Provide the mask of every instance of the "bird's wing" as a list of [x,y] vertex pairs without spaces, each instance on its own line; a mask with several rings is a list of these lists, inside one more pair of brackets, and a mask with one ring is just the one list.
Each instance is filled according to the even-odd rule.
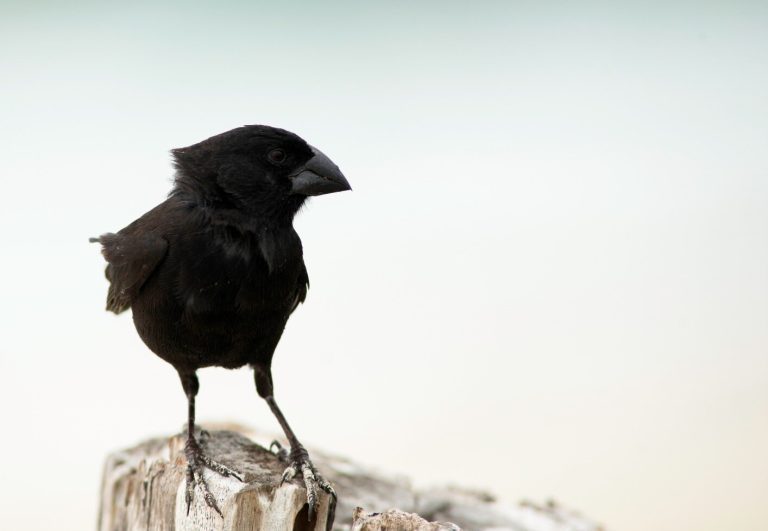
[[109,233],[91,240],[101,243],[103,254],[108,263],[105,272],[107,278],[110,282],[107,300],[107,310],[118,314],[128,309],[146,281],[167,253],[168,243],[165,238],[155,235],[134,235]]
[[302,270],[298,278],[296,292],[294,300],[290,313],[293,313],[298,306],[305,301],[309,286],[309,282],[308,273],[305,265],[302,261]]

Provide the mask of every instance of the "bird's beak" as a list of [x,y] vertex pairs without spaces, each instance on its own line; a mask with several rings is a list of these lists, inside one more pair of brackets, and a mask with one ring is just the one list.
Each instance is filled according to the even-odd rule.
[[352,188],[337,166],[325,155],[317,149],[311,146],[314,156],[308,160],[306,164],[291,176],[292,184],[292,193],[310,196],[319,195],[348,190]]

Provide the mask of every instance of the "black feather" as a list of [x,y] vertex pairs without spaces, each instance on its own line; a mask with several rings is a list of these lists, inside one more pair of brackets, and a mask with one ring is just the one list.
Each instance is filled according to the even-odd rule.
[[[306,299],[308,280],[300,239],[291,223],[307,196],[292,194],[289,175],[313,156],[312,150],[302,139],[286,131],[262,126],[247,126],[216,136],[190,147],[173,150],[177,172],[170,198],[116,234],[105,234],[98,239],[108,264],[106,273],[110,283],[106,308],[118,314],[132,306],[134,322],[143,340],[157,355],[184,371],[212,365],[235,367],[248,363],[268,365],[290,314]],[[289,155],[285,165],[270,164],[266,154],[277,145]]]

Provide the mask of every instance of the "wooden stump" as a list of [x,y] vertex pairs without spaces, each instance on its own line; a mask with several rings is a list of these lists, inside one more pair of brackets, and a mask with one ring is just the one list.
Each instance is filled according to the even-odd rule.
[[[312,523],[307,520],[306,492],[300,478],[281,486],[279,481],[286,465],[252,438],[267,446],[274,438],[274,434],[255,432],[239,426],[217,425],[222,428],[198,439],[209,456],[244,475],[245,483],[205,470],[204,476],[223,513],[223,519],[206,505],[199,487],[188,516],[185,505],[185,435],[149,440],[132,448],[111,454],[105,464],[102,482],[101,502],[98,531],[190,531],[326,530],[329,523],[329,497],[321,492],[317,517]],[[339,456],[332,455],[310,448],[309,452],[316,467],[334,486],[339,495],[333,529],[337,531],[503,531],[605,531],[601,525],[555,502],[508,505],[498,502],[488,493],[453,487],[416,490],[407,478],[376,471]]]
[[305,490],[299,479],[280,485],[281,475],[286,465],[273,454],[240,434],[230,431],[213,431],[198,438],[208,456],[239,472],[244,482],[206,470],[204,476],[223,514],[223,518],[206,504],[198,486],[188,516],[185,500],[185,479],[186,459],[184,453],[185,436],[179,435],[166,439],[154,439],[127,450],[110,455],[106,461],[102,479],[101,502],[98,531],[173,531],[219,531],[290,530],[325,531],[329,526],[329,495],[321,492],[316,516],[309,522]]

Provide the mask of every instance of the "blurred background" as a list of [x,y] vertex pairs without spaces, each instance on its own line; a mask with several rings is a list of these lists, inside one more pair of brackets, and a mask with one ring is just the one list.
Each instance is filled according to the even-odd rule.
[[[306,304],[293,314],[273,365],[277,399],[304,442],[392,472],[410,475],[421,485],[446,483],[488,489],[507,501],[554,498],[618,530],[765,530],[768,524],[768,10],[765,2],[289,2],[169,3],[3,2],[0,17],[0,174],[3,178],[0,373],[2,477],[0,489],[4,528],[18,530],[84,530],[94,526],[102,458],[110,451],[183,428],[187,406],[176,373],[142,344],[127,313],[118,317],[104,311],[106,288],[101,255],[87,237],[121,228],[164,199],[173,178],[169,151],[243,124],[264,123],[292,130],[327,153],[345,172],[355,191],[314,199],[296,220],[312,284]],[[201,370],[198,420],[235,421],[265,429],[279,429],[264,403],[256,395],[250,370]]]

